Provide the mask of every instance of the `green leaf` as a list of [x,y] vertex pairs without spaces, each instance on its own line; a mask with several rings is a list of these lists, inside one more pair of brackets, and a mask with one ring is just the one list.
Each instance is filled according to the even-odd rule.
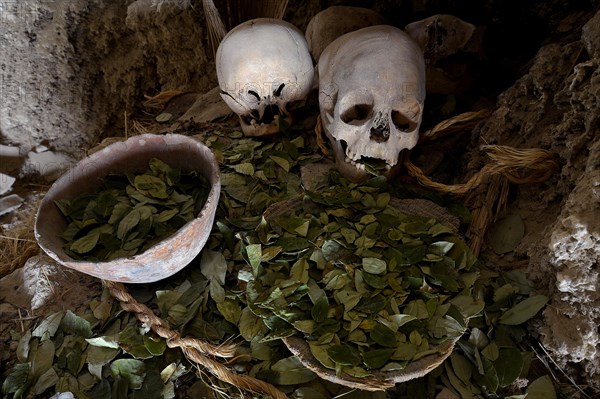
[[177,208],[173,208],[175,209],[168,209],[161,212],[156,216],[156,220],[154,220],[158,223],[164,223],[168,221],[178,214],[179,214],[180,210]]
[[503,254],[513,251],[517,246],[524,236],[525,230],[525,226],[520,216],[515,214],[510,214],[493,224],[490,228],[488,235],[488,241],[493,250],[498,254]]
[[161,113],[155,117],[155,120],[160,123],[165,123],[170,121],[173,117],[174,116],[170,113],[166,112],[163,112]]
[[100,232],[97,230],[92,230],[90,233],[76,240],[70,244],[69,249],[74,252],[80,254],[84,254],[90,252],[97,244],[100,237]]
[[398,328],[407,323],[417,319],[416,317],[412,315],[402,314],[396,314],[389,316],[389,318],[394,325]]
[[252,268],[256,278],[257,274],[258,268],[261,262],[262,254],[261,244],[252,244],[245,247],[245,249],[248,259],[248,261]]
[[103,347],[93,346],[88,346],[86,353],[86,359],[88,363],[88,368],[90,372],[99,379],[102,380],[102,366],[103,366],[111,362],[121,352],[120,348],[115,349]]
[[163,354],[166,349],[167,345],[166,340],[158,337],[152,337],[148,335],[144,335],[143,340],[146,350],[151,354],[155,356],[159,356]]
[[338,303],[344,304],[344,310],[346,313],[353,309],[360,302],[362,298],[362,294],[356,291],[352,290],[340,290],[334,292],[334,297]]
[[362,264],[364,271],[368,273],[377,275],[384,274],[387,269],[387,265],[385,261],[381,259],[373,258],[362,258]]
[[16,350],[17,360],[22,363],[26,362],[28,358],[30,346],[30,343],[32,335],[31,330],[27,330],[20,339]]
[[284,172],[289,172],[291,166],[289,161],[286,159],[278,156],[270,155],[270,159],[272,160],[284,170],[286,171]]
[[304,333],[304,334],[311,335],[314,331],[316,323],[314,320],[298,320],[293,323],[293,326],[298,330]]
[[61,200],[56,200],[54,201],[55,205],[59,208],[60,212],[66,217],[70,217],[69,213],[70,201],[66,199],[59,199]]
[[236,172],[244,175],[253,176],[255,172],[254,166],[250,163],[242,163],[240,164],[230,166],[236,171]]
[[141,212],[137,208],[131,210],[119,223],[117,230],[117,237],[122,240],[125,236],[125,235],[139,224],[141,217]]
[[32,332],[32,337],[41,337],[47,333],[49,337],[53,337],[56,332],[60,326],[64,314],[63,310],[50,315],[43,320]]
[[240,305],[237,301],[227,298],[222,301],[217,303],[217,308],[226,320],[235,325],[237,325],[241,316],[242,312]]
[[480,386],[485,388],[488,392],[495,392],[498,388],[499,382],[497,372],[492,362],[485,358],[482,358],[483,373],[478,372],[473,374],[474,379]]
[[296,389],[291,397],[293,399],[326,399],[330,396],[327,396],[322,392],[314,388],[304,386]]
[[79,316],[75,315],[72,311],[68,310],[62,320],[61,327],[65,332],[75,334],[85,338],[90,338],[93,334],[90,323],[85,319]]
[[52,368],[53,362],[54,362],[55,348],[54,342],[50,340],[43,340],[37,347],[37,349],[33,350],[30,357],[31,365],[31,374],[34,378],[38,378]]
[[146,375],[145,366],[142,361],[135,359],[117,359],[111,363],[110,368],[112,375],[116,378],[120,377],[127,381],[129,385],[132,389],[140,389],[142,386],[145,375]]
[[59,376],[53,368],[49,368],[45,373],[39,376],[34,386],[32,387],[31,392],[34,395],[40,395],[50,388],[56,385],[59,380]]
[[30,382],[29,383],[30,363],[17,363],[10,371],[10,372],[3,383],[2,388],[3,393],[12,394],[20,391],[22,393],[28,390]]
[[254,314],[249,307],[245,307],[242,311],[240,317],[239,324],[239,328],[240,334],[246,341],[250,342],[256,337],[265,333],[265,325],[261,322],[259,317]]
[[131,395],[131,399],[164,399],[163,394],[163,390],[165,386],[158,371],[154,369],[150,369],[147,373],[144,378],[143,384],[139,390],[134,390]]
[[333,345],[326,344],[328,345],[320,345],[313,341],[308,341],[311,352],[316,359],[325,367],[331,369],[335,369],[335,362],[331,358],[328,353],[328,348]]
[[470,318],[479,314],[482,312],[485,306],[485,301],[482,299],[475,299],[469,295],[460,295],[450,300],[450,303],[457,307],[461,314],[466,318]]
[[499,385],[501,387],[505,387],[513,383],[520,375],[523,365],[523,357],[520,351],[516,348],[500,348],[498,358],[493,363],[497,372]]
[[223,285],[225,284],[225,279],[227,271],[227,264],[226,260],[224,256],[221,252],[204,249],[202,253],[200,264],[201,272],[209,281],[213,280],[217,282],[218,284]]
[[143,337],[137,329],[133,326],[129,324],[124,330],[119,333],[119,343],[121,348],[126,352],[131,355],[136,359],[147,359],[152,357],[153,355],[149,353],[143,341]]
[[365,365],[368,369],[380,369],[390,360],[391,356],[395,353],[396,349],[390,349],[378,349],[366,351],[362,354],[363,361]]
[[392,359],[397,360],[405,361],[409,361],[413,359],[413,357],[417,354],[418,348],[417,346],[407,342],[400,342],[397,346],[393,355],[392,354]]
[[290,356],[292,357],[285,358],[278,361],[271,367],[271,370],[277,373],[277,378],[270,381],[279,385],[298,385],[307,383],[317,378],[316,374],[304,366],[296,356]]
[[526,399],[556,399],[557,397],[554,385],[551,378],[547,375],[540,377],[529,384],[526,391],[527,394]]
[[356,366],[360,364],[362,360],[359,352],[355,349],[348,345],[344,344],[336,344],[331,346],[327,349],[327,353],[331,359],[336,363],[341,365]]
[[510,325],[518,325],[523,323],[535,316],[546,304],[548,302],[548,298],[543,295],[535,295],[537,296],[530,297],[520,302],[504,313],[499,319],[499,323]]
[[463,383],[468,384],[470,379],[472,375],[472,368],[471,364],[468,359],[455,351],[451,354],[451,358],[450,358],[453,370],[455,374]]
[[455,243],[444,241],[439,241],[433,243],[429,245],[428,250],[429,253],[436,255],[443,256],[447,254],[453,247]]
[[387,281],[385,277],[386,276],[380,276],[373,274],[371,274],[366,271],[362,273],[362,277],[365,283],[371,287],[375,288],[376,289],[384,289],[387,285]]
[[378,323],[370,333],[370,338],[378,344],[385,347],[394,348],[397,346],[397,342],[395,334],[392,330],[382,324]]
[[326,320],[328,316],[329,306],[327,298],[324,294],[318,298],[311,311],[311,315],[314,321],[318,323],[321,323]]
[[166,184],[163,180],[157,177],[146,174],[135,176],[134,181],[134,186],[138,191],[147,196],[154,198],[161,199],[165,199],[169,197]]
[[276,241],[275,245],[279,246],[283,248],[283,252],[295,252],[309,248],[311,244],[308,240],[300,237],[281,237]]

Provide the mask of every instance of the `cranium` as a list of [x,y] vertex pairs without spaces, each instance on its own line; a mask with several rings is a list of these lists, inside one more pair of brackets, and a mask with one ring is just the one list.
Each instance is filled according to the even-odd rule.
[[445,95],[462,93],[474,85],[477,74],[473,67],[476,62],[482,55],[482,38],[483,30],[452,15],[439,14],[406,25],[405,30],[420,46],[424,54],[426,64],[427,86],[427,93]]
[[291,118],[290,110],[306,99],[313,82],[314,69],[305,38],[301,31],[291,24],[278,19],[260,18],[244,22],[230,31],[219,45],[216,56],[217,75],[222,98],[233,111],[238,114],[243,132],[248,136],[261,136],[279,132],[279,121],[280,117]]
[[392,26],[380,25],[365,28],[345,34],[334,41],[323,51],[318,64],[319,86],[319,101],[322,124],[335,152],[336,166],[343,175],[355,181],[363,180],[368,176],[366,165],[380,164],[387,175],[397,165],[400,151],[414,147],[418,140],[425,96],[425,66],[422,50],[406,33]]

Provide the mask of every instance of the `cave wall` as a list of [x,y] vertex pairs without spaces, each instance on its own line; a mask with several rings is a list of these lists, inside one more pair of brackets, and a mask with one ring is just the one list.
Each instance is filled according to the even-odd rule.
[[[506,212],[519,214],[525,222],[526,235],[515,252],[502,258],[488,254],[494,261],[509,267],[511,262],[527,258],[529,276],[536,281],[540,291],[552,298],[543,313],[544,323],[538,326],[541,341],[560,366],[567,370],[576,364],[582,367],[596,386],[600,385],[600,224],[600,11],[592,18],[583,18],[584,26],[570,26],[561,40],[549,41],[541,47],[531,62],[525,74],[500,95],[492,115],[473,132],[472,143],[467,156],[470,160],[467,169],[476,170],[486,161],[478,149],[483,143],[507,145],[519,148],[543,148],[557,155],[560,167],[552,178],[543,184],[513,187],[513,196]],[[577,20],[571,15],[563,23]],[[579,375],[575,369],[571,375]]]
[[215,85],[214,64],[211,54],[207,53],[207,38],[204,18],[198,7],[181,8],[175,5],[163,4],[159,10],[148,0],[114,2],[99,0],[88,1],[77,0],[65,2],[0,2],[0,32],[0,132],[3,144],[18,145],[23,153],[40,143],[78,158],[101,137],[122,134],[117,131],[106,131],[107,127],[122,124],[126,114],[144,100],[144,95],[155,95],[161,90],[171,89],[204,91]]

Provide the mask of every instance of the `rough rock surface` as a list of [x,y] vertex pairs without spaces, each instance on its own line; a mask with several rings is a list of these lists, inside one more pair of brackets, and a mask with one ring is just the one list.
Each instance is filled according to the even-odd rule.
[[77,0],[65,2],[5,2],[1,4],[0,46],[0,135],[5,144],[14,144],[25,148],[25,152],[42,142],[52,149],[62,149],[78,157],[100,137],[116,134],[104,131],[108,126],[124,119],[124,111],[131,112],[134,105],[144,101],[144,94],[153,95],[159,90],[185,88],[193,90],[205,90],[217,84],[212,72],[213,60],[206,53],[205,21],[198,7],[180,8],[174,5],[164,4],[158,13],[152,1],[114,2]]
[[[529,277],[536,279],[541,292],[550,296],[552,300],[544,313],[544,325],[540,330],[542,342],[561,367],[568,368],[580,364],[595,385],[600,385],[600,297],[599,293],[600,250],[600,12],[582,27],[573,27],[566,40],[547,44],[540,49],[526,74],[501,95],[492,116],[474,132],[471,153],[473,157],[467,166],[467,170],[476,170],[485,160],[476,154],[481,143],[500,144],[523,148],[541,147],[559,155],[561,167],[554,177],[544,184],[515,187],[514,198],[506,212],[518,213],[526,224],[526,235],[513,256],[517,258],[529,258]],[[506,260],[498,259],[498,263],[508,265]]]

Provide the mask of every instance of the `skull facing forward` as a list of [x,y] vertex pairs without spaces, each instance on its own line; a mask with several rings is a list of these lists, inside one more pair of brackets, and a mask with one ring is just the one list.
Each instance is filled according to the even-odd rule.
[[280,118],[290,118],[290,111],[306,99],[313,83],[314,70],[312,61],[305,38],[301,31],[291,24],[278,19],[261,18],[243,22],[228,33],[219,46],[216,56],[217,76],[222,98],[232,110],[239,116],[242,130],[246,136],[260,136],[278,133]]
[[361,29],[344,35],[332,42],[323,52],[318,62],[320,111],[323,127],[334,149],[337,168],[344,176],[354,181],[365,180],[374,170],[379,174],[389,174],[392,168],[397,165],[400,152],[404,149],[412,149],[418,141],[425,97],[425,66],[423,54],[418,45],[403,31],[391,26],[379,25]]

